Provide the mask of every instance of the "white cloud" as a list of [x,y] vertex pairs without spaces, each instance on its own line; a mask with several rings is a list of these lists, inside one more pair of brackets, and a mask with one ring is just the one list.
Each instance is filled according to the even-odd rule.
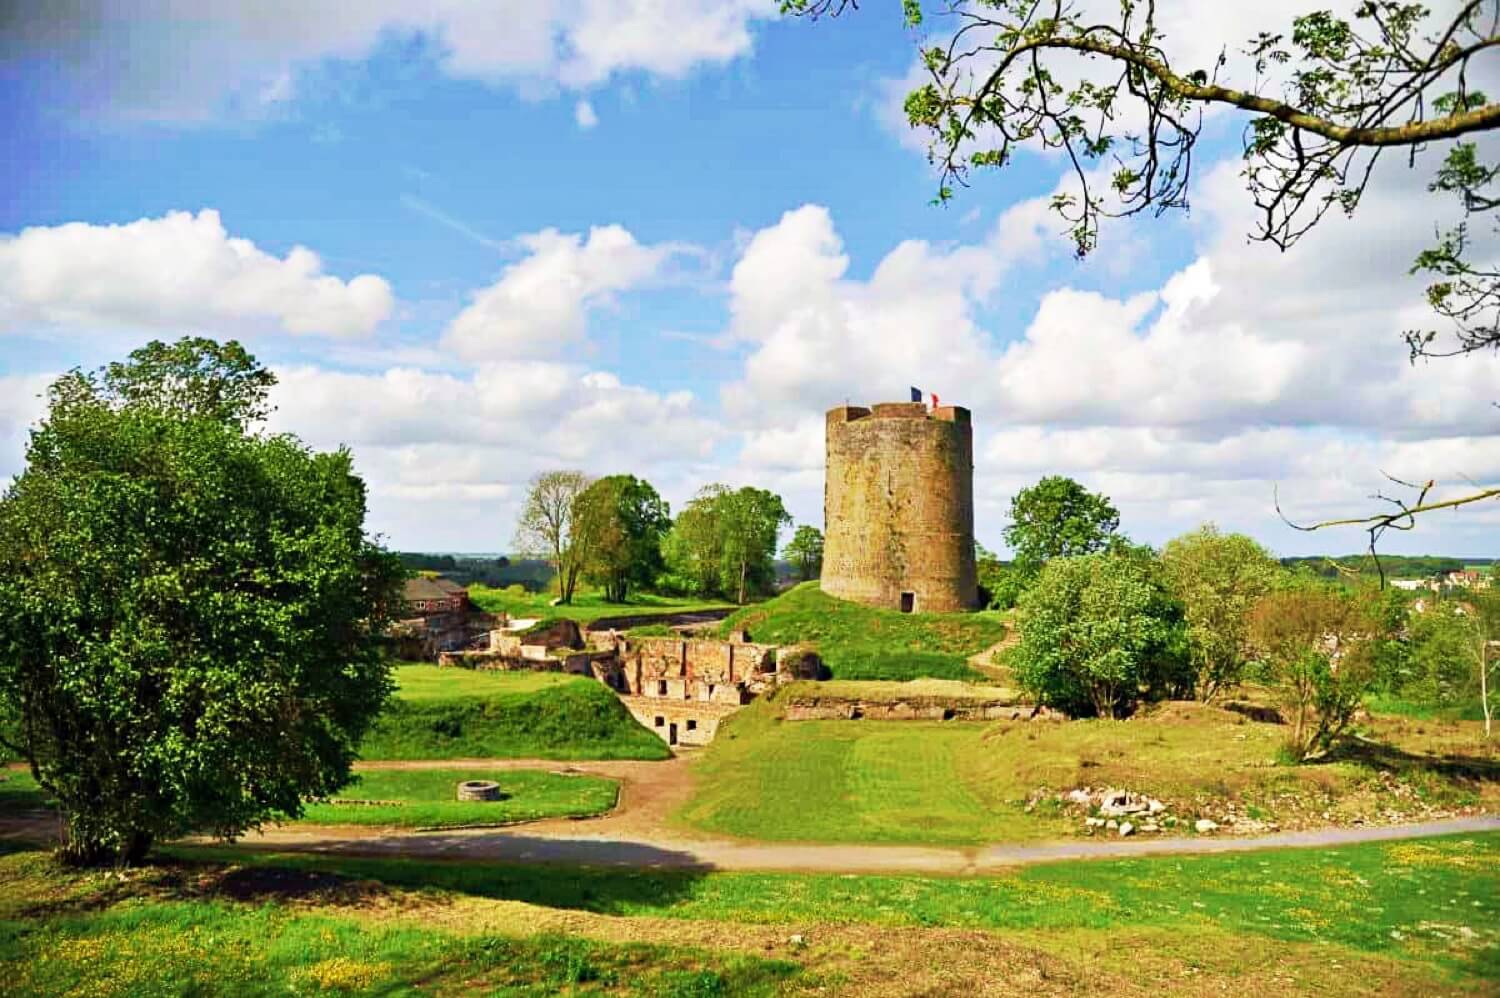
[[471,303],[449,324],[444,335],[444,345],[468,361],[524,357],[556,357],[576,347],[585,336],[588,311],[608,304],[615,293],[639,286],[656,275],[675,250],[671,246],[644,246],[618,224],[592,228],[586,239],[580,234],[563,234],[552,228],[518,238],[529,255],[506,268],[497,282],[475,293]]
[[37,323],[74,327],[186,330],[205,327],[221,330],[279,329],[288,333],[342,336],[366,334],[391,314],[394,299],[388,282],[368,273],[346,281],[323,273],[320,258],[306,247],[294,246],[283,259],[267,253],[248,240],[229,236],[216,211],[204,209],[197,214],[177,212],[120,225],[95,225],[79,222],[52,227],[30,227],[14,235],[0,235],[0,331]]
[[599,118],[591,102],[585,99],[581,99],[575,104],[574,121],[581,130],[590,130],[598,124]]
[[[980,539],[997,545],[1011,494],[1045,474],[1069,474],[1114,497],[1136,537],[1159,542],[1208,518],[1255,534],[1283,552],[1360,547],[1361,533],[1298,535],[1277,518],[1271,501],[1277,486],[1288,514],[1303,522],[1365,511],[1387,472],[1409,480],[1438,479],[1444,495],[1500,478],[1499,357],[1489,354],[1415,365],[1408,363],[1400,332],[1432,320],[1421,301],[1421,280],[1405,272],[1442,209],[1422,190],[1422,173],[1399,170],[1376,180],[1354,220],[1331,218],[1289,254],[1245,241],[1247,202],[1232,162],[1204,174],[1198,197],[1198,257],[1154,290],[1122,296],[1058,287],[1044,293],[1020,336],[1004,342],[980,321],[985,298],[1014,259],[1001,252],[1019,241],[1021,258],[1055,252],[1036,201],[1013,206],[982,243],[944,247],[909,241],[892,248],[867,279],[853,278],[833,219],[821,208],[806,206],[747,238],[731,282],[732,330],[749,348],[742,378],[724,388],[725,413],[743,440],[734,474],[777,480],[800,519],[816,521],[820,503],[823,409],[849,399],[857,403],[902,398],[911,383],[973,408],[976,433],[976,495]],[[1483,552],[1499,513],[1476,512],[1426,521],[1416,533],[1386,540],[1389,549]]]
[[90,111],[140,120],[186,122],[211,120],[229,110],[254,116],[294,96],[297,72],[327,59],[359,60],[370,56],[385,40],[420,36],[427,41],[441,69],[450,76],[518,88],[525,94],[594,87],[619,74],[638,72],[677,79],[704,65],[722,64],[751,51],[753,23],[777,17],[775,0],[535,0],[498,4],[484,0],[363,0],[359,3],[314,0],[278,7],[274,17],[253,0],[86,0],[14,15],[0,44],[0,62],[20,58],[46,60],[61,68],[72,83],[72,93],[58,96]]
[[672,502],[682,502],[711,475],[712,453],[723,437],[721,427],[690,392],[661,393],[623,382],[615,374],[562,363],[533,361],[482,367],[463,377],[400,367],[368,376],[304,366],[279,370],[272,428],[293,431],[320,449],[348,445],[371,488],[372,526],[403,545],[475,550],[506,550],[527,479],[540,470],[573,466],[597,475],[625,472],[646,476]]

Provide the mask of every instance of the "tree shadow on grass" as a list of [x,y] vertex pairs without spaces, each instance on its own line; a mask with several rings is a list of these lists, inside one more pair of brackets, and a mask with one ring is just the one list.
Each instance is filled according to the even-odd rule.
[[[690,853],[633,842],[536,838],[512,835],[479,838],[430,834],[323,843],[305,850],[195,847],[173,847],[170,855],[185,860],[200,858],[235,864],[246,885],[261,883],[251,871],[265,874],[277,869],[288,884],[295,884],[299,874],[335,878],[321,886],[323,891],[333,891],[339,903],[391,903],[383,888],[398,887],[421,891],[438,891],[604,914],[645,914],[665,910],[692,897],[695,883],[712,869]],[[349,884],[363,885],[365,895],[350,894]]]
[[1388,743],[1364,739],[1344,738],[1319,762],[1347,762],[1398,775],[1420,773],[1435,775],[1471,790],[1479,790],[1480,784],[1500,782],[1500,759],[1457,753],[1427,754],[1412,753]]

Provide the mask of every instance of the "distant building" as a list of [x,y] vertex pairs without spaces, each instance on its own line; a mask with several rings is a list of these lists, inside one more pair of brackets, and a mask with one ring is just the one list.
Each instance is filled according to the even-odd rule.
[[1391,584],[1395,589],[1410,591],[1418,591],[1430,587],[1430,581],[1425,579],[1392,579]]
[[1488,589],[1491,581],[1489,576],[1474,570],[1458,570],[1449,572],[1442,578],[1445,584],[1456,587],[1476,589]]
[[392,626],[390,636],[394,639],[397,657],[404,659],[434,661],[441,652],[462,649],[486,635],[496,622],[492,616],[477,611],[470,601],[467,589],[445,578],[418,576],[405,580],[403,589],[404,617]]
[[408,615],[424,617],[439,614],[460,612],[467,608],[469,602],[467,590],[447,579],[417,576],[406,580],[403,590],[403,598]]

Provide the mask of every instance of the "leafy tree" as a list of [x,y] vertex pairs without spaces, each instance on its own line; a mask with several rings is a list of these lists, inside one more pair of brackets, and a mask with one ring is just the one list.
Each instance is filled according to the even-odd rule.
[[574,510],[578,497],[591,485],[591,480],[583,471],[559,470],[540,474],[532,478],[516,527],[514,545],[519,553],[549,561],[557,575],[560,603],[571,604],[585,555],[574,534]]
[[681,580],[698,594],[720,593],[743,604],[752,593],[768,591],[774,583],[774,559],[780,526],[791,522],[780,497],[766,490],[746,487],[733,491],[718,483],[704,487],[680,514],[664,546],[673,578]]
[[192,339],[167,347],[155,342],[99,372],[72,371],[51,387],[48,415],[30,437],[26,468],[0,499],[0,704],[8,743],[62,808],[65,858],[78,862],[137,862],[157,840],[196,832],[233,838],[269,816],[297,816],[306,796],[331,794],[348,783],[356,747],[392,689],[380,634],[398,606],[401,564],[364,534],[365,490],[346,451],[314,453],[293,437],[252,432],[275,378],[235,344]]
[[1005,540],[1014,553],[1014,563],[1023,573],[1034,574],[1050,559],[1087,554],[1103,550],[1109,545],[1119,525],[1119,513],[1106,496],[1089,492],[1073,479],[1061,476],[1049,476],[1016,494],[1012,499],[1009,524],[1004,531]]
[[1223,534],[1211,522],[1166,544],[1161,557],[1170,589],[1184,608],[1189,643],[1196,676],[1196,693],[1207,704],[1220,692],[1239,683],[1247,657],[1249,615],[1259,599],[1269,591],[1279,571],[1277,563],[1257,542],[1242,534]]
[[720,500],[723,527],[725,567],[732,574],[725,591],[734,591],[736,603],[743,605],[752,592],[768,590],[775,581],[774,560],[780,528],[792,522],[780,496],[769,491],[748,486],[726,493]]
[[1349,726],[1375,676],[1370,641],[1377,626],[1364,605],[1351,595],[1325,590],[1296,589],[1270,593],[1259,602],[1250,617],[1250,638],[1271,670],[1271,678],[1282,707],[1289,713],[1291,728],[1286,747],[1293,757],[1302,762],[1327,752]]
[[1013,565],[1008,565],[1000,560],[998,556],[981,545],[976,544],[976,573],[981,595],[988,609],[1007,610],[1015,606],[1029,579],[1027,575]]
[[799,525],[796,530],[793,537],[784,550],[783,556],[794,564],[802,581],[808,581],[820,576],[823,557],[824,541],[821,531],[810,525]]
[[[1205,109],[1222,105],[1248,116],[1243,135],[1244,176],[1259,213],[1255,236],[1286,250],[1333,209],[1353,214],[1380,155],[1398,149],[1410,164],[1434,145],[1447,151],[1430,190],[1459,200],[1467,219],[1415,260],[1414,268],[1435,275],[1427,300],[1458,332],[1452,353],[1500,346],[1500,267],[1472,263],[1467,217],[1494,212],[1500,201],[1493,189],[1500,168],[1483,161],[1470,135],[1500,126],[1500,106],[1472,87],[1475,58],[1500,44],[1496,0],[1467,0],[1439,11],[1402,0],[1361,0],[1351,21],[1317,9],[1294,19],[1290,31],[1267,30],[1244,42],[1256,78],[1238,83],[1228,79],[1224,54],[1211,66],[1175,66],[1162,47],[1155,0],[1123,0],[1111,15],[1064,0],[943,0],[949,35],[924,42],[920,58],[929,78],[909,94],[904,105],[911,126],[930,135],[930,158],[941,170],[937,199],[945,202],[974,169],[1004,169],[1021,149],[1060,151],[1072,168],[1075,188],[1052,199],[1081,257],[1097,247],[1100,219],[1188,208],[1194,154]],[[857,6],[852,0],[783,0],[782,10],[817,17]],[[922,25],[924,5],[918,0],[901,4],[909,27]],[[1407,335],[1414,354],[1429,352],[1435,334],[1418,332]],[[1280,97],[1267,81],[1280,78]]]
[[573,541],[581,550],[583,578],[603,588],[606,601],[624,603],[631,587],[648,585],[656,578],[662,567],[661,542],[670,522],[668,506],[650,484],[631,475],[614,475],[597,480],[580,493],[574,503]]
[[1409,625],[1409,675],[1401,688],[1401,693],[1428,703],[1451,705],[1461,703],[1478,692],[1479,678],[1478,662],[1483,643],[1479,638],[1479,622],[1470,608],[1453,601],[1438,601],[1425,612],[1412,615]]
[[1129,712],[1147,692],[1179,686],[1186,666],[1180,609],[1172,602],[1152,560],[1134,549],[1056,558],[1046,564],[1018,602],[1021,639],[1009,657],[1019,682],[1040,702],[1076,714],[1092,714],[1111,719]]

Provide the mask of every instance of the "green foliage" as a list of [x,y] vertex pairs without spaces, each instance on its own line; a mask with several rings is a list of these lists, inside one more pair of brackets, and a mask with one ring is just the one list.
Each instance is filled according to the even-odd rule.
[[723,622],[721,635],[745,628],[754,640],[778,644],[807,644],[815,649],[836,679],[902,680],[926,677],[977,681],[984,677],[967,664],[967,658],[1002,640],[1006,625],[992,614],[908,614],[868,607],[828,596],[814,583],[803,583],[773,599],[742,609]]
[[1286,745],[1298,760],[1307,760],[1327,752],[1348,728],[1376,678],[1371,648],[1377,625],[1368,605],[1353,597],[1336,592],[1282,591],[1264,596],[1250,616],[1250,636],[1269,667],[1277,696],[1291,726]]
[[1021,640],[1008,658],[1020,684],[1040,702],[1074,714],[1113,718],[1129,712],[1145,694],[1175,692],[1190,683],[1181,610],[1167,592],[1158,567],[1149,556],[1131,550],[1056,558],[1048,563],[1020,600]]
[[1206,702],[1240,682],[1249,651],[1248,618],[1257,601],[1270,590],[1280,569],[1270,555],[1250,537],[1242,534],[1223,534],[1211,523],[1167,543],[1160,557],[1171,592],[1183,607],[1198,696]]
[[977,581],[987,608],[993,610],[1010,610],[1016,605],[1033,576],[1011,564],[1004,563],[993,553],[976,544],[976,561]]
[[824,539],[821,531],[814,527],[805,524],[798,526],[791,541],[787,545],[782,556],[796,566],[800,581],[809,581],[820,577],[824,547]]
[[395,671],[402,688],[359,748],[363,757],[376,759],[544,758],[557,759],[663,759],[671,755],[662,740],[636,723],[616,697],[596,680],[545,673],[483,673],[429,666],[404,666]]
[[1024,573],[1032,575],[1051,559],[1092,553],[1103,550],[1109,545],[1119,525],[1119,513],[1105,495],[1087,492],[1077,481],[1061,476],[1049,476],[1013,496],[1010,512],[1011,523],[1004,530],[1005,540],[1014,553],[1014,563]]
[[73,371],[53,387],[50,413],[29,441],[26,467],[0,503],[0,705],[41,785],[60,802],[67,825],[66,855],[78,861],[138,860],[156,839],[196,832],[235,836],[270,815],[298,815],[303,796],[332,793],[347,781],[356,747],[390,691],[380,634],[396,607],[402,567],[364,535],[365,491],[347,452],[314,453],[292,437],[251,434],[245,426],[263,410],[271,376],[236,345],[185,339],[171,348],[155,343],[95,376]]
[[[338,825],[346,824],[421,828],[482,826],[563,817],[590,817],[607,812],[617,804],[618,786],[614,780],[582,775],[552,773],[539,770],[497,770],[446,769],[440,770],[370,770],[359,773],[352,785],[330,799],[309,804],[302,819],[304,823]],[[457,801],[456,784],[468,780],[491,780],[498,783],[503,797],[497,801]]]
[[779,527],[791,522],[779,495],[749,486],[734,490],[715,483],[702,489],[679,515],[662,545],[668,571],[663,581],[671,590],[699,595],[721,595],[743,605],[751,594],[771,592],[775,582],[774,560]]
[[583,578],[603,589],[606,601],[619,603],[625,602],[631,588],[650,585],[661,571],[661,538],[670,525],[669,508],[650,484],[631,475],[614,475],[597,480],[577,495],[572,506],[572,542],[579,548]]
[[1435,603],[1424,613],[1412,615],[1409,625],[1408,675],[1397,688],[1400,693],[1422,702],[1450,706],[1470,700],[1478,691],[1478,661],[1482,646],[1481,625],[1472,614],[1462,611],[1460,604],[1444,601]]

